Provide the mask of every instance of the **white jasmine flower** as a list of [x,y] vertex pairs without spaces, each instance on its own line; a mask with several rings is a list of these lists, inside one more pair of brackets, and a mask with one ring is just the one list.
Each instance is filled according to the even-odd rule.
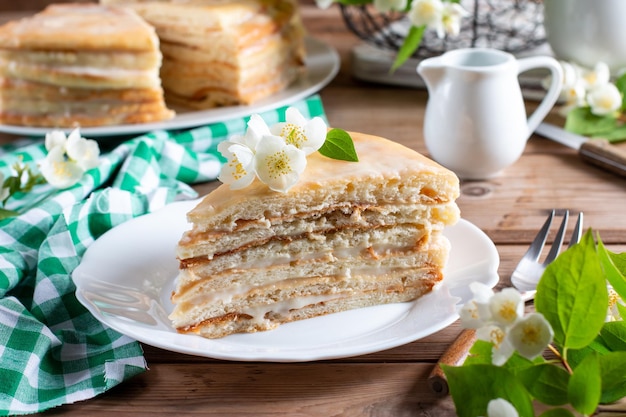
[[508,334],[508,338],[512,346],[524,357],[531,360],[541,354],[544,350],[552,341],[553,335],[553,331],[550,325],[541,313],[532,313],[517,321],[511,328]]
[[71,186],[77,183],[83,175],[84,171],[77,162],[66,158],[64,147],[58,146],[54,146],[49,151],[46,157],[40,163],[40,171],[48,183],[57,188],[63,189]]
[[45,147],[49,152],[53,148],[59,146],[64,148],[67,140],[66,136],[64,132],[60,130],[54,130],[49,132],[45,136]]
[[264,136],[259,143],[256,150],[255,161],[255,169],[258,176],[261,181],[269,186],[270,189],[281,192],[286,192],[295,184],[306,167],[306,155],[304,151],[291,144],[286,144],[282,137],[272,136]]
[[524,303],[519,292],[515,289],[511,288],[504,288],[501,292],[494,294],[489,303],[492,318],[497,323],[503,326],[509,326],[515,323],[524,313]]
[[[443,30],[448,34],[453,36],[457,36],[460,32],[461,25],[461,21],[464,16],[468,15],[468,12],[464,9],[457,3],[446,2],[443,9],[442,18],[442,22]],[[439,35],[440,38],[444,36]]]
[[326,123],[319,117],[308,120],[294,107],[289,107],[286,111],[286,122],[278,123],[270,128],[272,134],[283,138],[287,144],[290,144],[303,151],[308,155],[318,150],[324,143],[326,139],[327,129]]
[[515,350],[515,349],[508,339],[505,330],[498,326],[494,325],[488,325],[477,329],[476,334],[477,339],[489,342],[493,344],[492,353],[492,362],[494,365],[501,366],[511,357]]
[[100,152],[98,144],[95,140],[92,140],[81,137],[78,129],[74,129],[67,138],[65,145],[66,154],[69,159],[73,160],[85,171],[97,167],[99,164],[99,158]]
[[407,6],[407,0],[374,0],[374,5],[376,9],[382,12],[388,12],[394,10],[399,11],[403,11]]
[[485,321],[482,318],[480,313],[479,306],[475,300],[471,300],[462,306],[459,313],[462,328],[477,329],[485,325]]
[[487,417],[519,417],[518,412],[512,404],[506,400],[501,398],[500,398],[489,401],[487,408]]
[[220,173],[218,179],[225,184],[229,184],[231,189],[235,190],[244,188],[251,184],[255,177],[256,173],[254,167],[254,152],[248,147],[241,144],[229,141],[225,141],[218,145],[218,150],[228,161],[223,165]]
[[438,36],[443,37],[444,31],[442,21],[444,6],[441,0],[414,0],[411,8],[408,14],[409,19],[414,26],[420,26],[424,25],[429,28],[437,29]]
[[608,84],[610,80],[610,70],[607,64],[603,62],[598,62],[594,69],[585,69],[580,67],[576,67],[580,73],[580,77],[584,83],[585,88],[588,90],[601,86]]
[[596,115],[601,116],[612,114],[620,108],[622,104],[622,97],[620,92],[614,84],[608,83],[593,88],[587,95],[587,101],[591,109],[591,112]]

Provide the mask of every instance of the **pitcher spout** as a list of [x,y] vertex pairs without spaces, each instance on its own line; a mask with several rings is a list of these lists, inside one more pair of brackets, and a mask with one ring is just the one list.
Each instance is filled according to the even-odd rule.
[[417,72],[421,77],[426,85],[427,89],[430,91],[435,88],[443,77],[445,72],[445,67],[443,64],[441,57],[434,57],[423,60],[419,63],[417,67]]

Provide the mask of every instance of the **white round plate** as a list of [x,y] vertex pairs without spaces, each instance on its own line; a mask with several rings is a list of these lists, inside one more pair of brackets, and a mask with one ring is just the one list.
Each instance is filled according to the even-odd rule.
[[[156,130],[172,130],[189,128],[218,122],[222,122],[256,113],[260,113],[276,108],[288,105],[294,102],[305,98],[320,90],[330,82],[338,73],[340,65],[340,59],[338,53],[330,46],[318,40],[311,38],[305,38],[306,55],[305,64],[306,70],[297,80],[284,90],[250,105],[230,106],[198,111],[190,110],[178,111],[174,118],[166,121],[150,123],[81,128],[82,135],[89,138],[111,136],[134,135]],[[31,127],[0,124],[0,132],[18,135],[31,136],[44,136],[51,128]],[[63,129],[68,132],[72,129]]]
[[170,204],[160,211],[131,220],[107,232],[90,246],[72,276],[77,288],[76,297],[95,317],[108,326],[143,343],[172,351],[227,360],[289,362],[321,360],[361,355],[396,347],[425,337],[451,324],[458,318],[457,303],[467,301],[472,297],[469,287],[470,282],[479,281],[493,287],[498,281],[499,256],[493,243],[479,228],[464,220],[445,230],[452,247],[443,285],[417,301],[364,308],[285,324],[274,330],[249,334],[237,334],[218,339],[206,339],[199,336],[178,334],[172,327],[168,315],[174,309],[169,297],[173,289],[178,266],[175,256],[175,247],[184,230],[189,229],[185,214],[199,202],[195,200]]

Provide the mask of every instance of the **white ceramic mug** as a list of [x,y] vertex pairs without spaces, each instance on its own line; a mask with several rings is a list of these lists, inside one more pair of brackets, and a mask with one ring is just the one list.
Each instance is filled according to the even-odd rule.
[[[417,70],[424,80],[429,92],[424,123],[424,137],[426,146],[433,160],[454,171],[461,179],[485,179],[493,177],[520,157],[531,134],[556,102],[562,86],[562,68],[554,58],[542,56],[519,59],[508,53],[491,48],[468,48],[449,51],[438,57],[426,59],[419,64]],[[550,86],[544,98],[532,115],[527,118],[518,76],[522,72],[537,68],[548,68],[552,74]]]
[[556,56],[562,60],[574,62],[588,68],[593,68],[599,61],[606,62],[614,75],[626,67],[626,0],[544,0],[544,25],[548,42]]

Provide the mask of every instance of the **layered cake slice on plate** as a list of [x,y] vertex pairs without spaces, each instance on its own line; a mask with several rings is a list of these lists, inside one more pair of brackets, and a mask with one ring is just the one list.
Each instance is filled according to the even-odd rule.
[[455,223],[460,215],[455,200],[459,194],[459,179],[451,172],[416,152],[394,142],[378,137],[353,133],[352,137],[360,162],[337,161],[316,153],[309,156],[307,166],[299,181],[286,193],[272,191],[258,180],[242,190],[233,190],[223,184],[203,199],[187,216],[193,227],[183,235],[177,249],[180,271],[172,298],[175,308],[170,317],[177,331],[215,338],[238,332],[250,332],[272,329],[283,323],[361,307],[414,300],[430,292],[440,282],[449,251],[449,241],[441,234],[444,227]]

